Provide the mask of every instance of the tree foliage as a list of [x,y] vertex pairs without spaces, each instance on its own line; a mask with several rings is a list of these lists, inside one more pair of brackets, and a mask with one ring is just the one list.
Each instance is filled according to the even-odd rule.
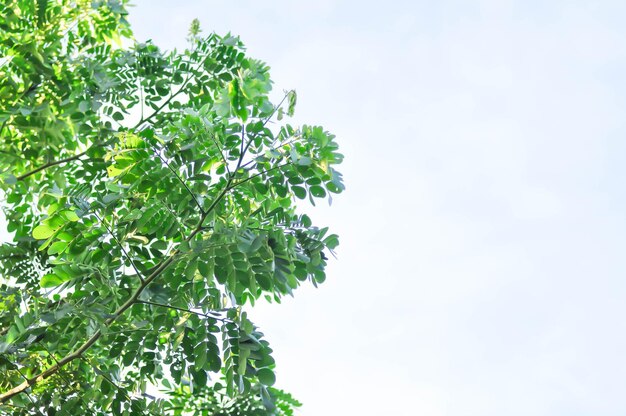
[[270,346],[243,308],[263,297],[276,302],[305,282],[323,283],[328,255],[338,244],[337,237],[297,212],[297,199],[321,200],[343,190],[341,175],[334,168],[342,159],[332,134],[317,126],[294,127],[284,121],[294,112],[296,93],[289,90],[277,105],[268,99],[272,86],[266,63],[247,57],[240,39],[231,35],[201,37],[197,21],[189,31],[190,48],[181,52],[164,52],[151,43],[135,43],[128,24],[123,0],[5,0],[0,8],[0,162],[2,207],[13,242],[0,245],[0,414],[144,414],[289,415],[299,403],[275,387],[274,362]]

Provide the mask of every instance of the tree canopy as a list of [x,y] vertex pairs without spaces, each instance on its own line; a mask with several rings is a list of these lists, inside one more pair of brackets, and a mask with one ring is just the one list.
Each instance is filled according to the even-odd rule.
[[247,56],[238,36],[201,35],[197,20],[191,25],[188,50],[164,52],[152,43],[136,43],[129,27],[125,0],[5,0],[0,7],[0,191],[7,233],[13,241],[0,245],[0,414],[12,415],[126,414],[287,415],[300,403],[276,388],[271,346],[249,317],[250,308],[260,297],[276,303],[304,283],[323,283],[328,256],[338,244],[337,236],[312,224],[311,218],[298,212],[297,201],[327,199],[344,189],[341,174],[333,167],[342,161],[334,136],[319,126],[291,126],[287,121],[294,111],[297,93],[287,90],[277,104],[269,100],[272,85],[267,64]]

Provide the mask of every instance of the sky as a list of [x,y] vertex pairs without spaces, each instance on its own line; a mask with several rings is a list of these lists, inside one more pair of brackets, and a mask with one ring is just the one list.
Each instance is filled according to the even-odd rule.
[[251,55],[271,65],[276,95],[294,87],[299,94],[295,122],[321,125],[336,134],[346,161],[342,167],[348,189],[329,206],[304,207],[317,224],[330,226],[342,238],[337,257],[329,266],[327,282],[318,289],[305,287],[281,305],[260,305],[251,314],[271,342],[277,361],[278,385],[305,403],[298,415],[559,416],[626,414],[626,299],[625,138],[626,3],[618,1],[467,0],[413,1],[190,1],[135,0],[130,16],[138,41],[152,39],[164,49],[183,48],[191,19],[199,18],[205,32],[240,34]]

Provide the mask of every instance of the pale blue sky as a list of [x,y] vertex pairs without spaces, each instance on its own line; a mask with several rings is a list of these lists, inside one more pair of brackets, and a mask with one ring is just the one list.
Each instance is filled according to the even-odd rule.
[[336,133],[346,158],[344,170],[348,190],[331,206],[310,210],[316,222],[329,225],[342,237],[338,261],[331,262],[328,281],[319,289],[304,289],[292,300],[253,311],[276,351],[278,383],[306,403],[300,415],[553,416],[626,414],[626,369],[625,188],[626,41],[626,3],[615,1],[286,1],[136,1],[130,15],[139,41],[151,38],[165,48],[184,47],[189,21],[199,17],[205,31],[240,34],[251,55],[269,62],[277,92],[294,87],[300,95],[296,121],[321,124]]

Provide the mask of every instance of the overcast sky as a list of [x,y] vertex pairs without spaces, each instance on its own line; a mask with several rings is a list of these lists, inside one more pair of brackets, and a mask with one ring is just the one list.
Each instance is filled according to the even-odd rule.
[[340,257],[329,266],[327,283],[319,289],[305,288],[283,304],[256,308],[253,315],[272,343],[277,361],[278,384],[305,403],[300,415],[540,416],[625,415],[626,407],[625,159],[626,69],[626,2],[558,0],[376,1],[176,1],[134,0],[131,17],[138,40],[150,39],[166,49],[183,48],[190,20],[199,18],[205,31],[240,34],[251,55],[270,63],[277,93],[295,87],[299,95],[296,121],[319,124],[336,133],[345,156],[346,193],[336,198],[332,207],[307,208],[319,225],[329,225],[341,236]]

